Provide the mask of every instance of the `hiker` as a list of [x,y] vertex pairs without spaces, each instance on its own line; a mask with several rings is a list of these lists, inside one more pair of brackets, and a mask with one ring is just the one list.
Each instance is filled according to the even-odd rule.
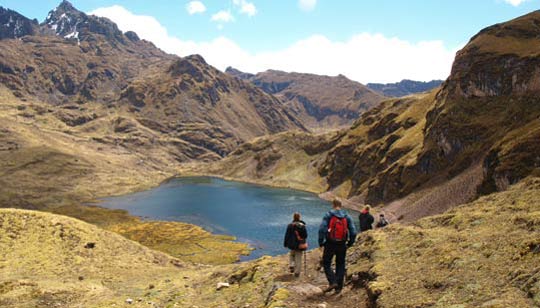
[[303,220],[302,222],[300,213],[293,213],[293,220],[287,227],[285,236],[284,241],[284,247],[290,249],[289,256],[289,269],[291,273],[294,273],[295,277],[299,277],[301,270],[302,260],[302,256],[306,249],[307,251],[307,244],[306,240],[308,235],[306,228],[306,224]]
[[368,230],[372,230],[373,228],[372,226],[374,222],[374,218],[370,213],[370,209],[371,209],[370,205],[366,205],[361,212],[359,216],[360,233]]
[[[319,229],[319,247],[324,247],[323,254],[323,266],[329,285],[324,291],[325,293],[334,290],[336,294],[341,292],[343,287],[345,272],[346,249],[354,244],[356,237],[356,232],[354,224],[351,218],[344,209],[342,211],[342,204],[340,200],[336,199],[332,203],[332,209],[324,216]],[[331,267],[332,260],[335,255],[336,266],[335,273]]]
[[376,228],[383,228],[389,224],[389,223],[385,218],[384,214],[382,212],[379,216],[379,219],[377,225],[376,223]]

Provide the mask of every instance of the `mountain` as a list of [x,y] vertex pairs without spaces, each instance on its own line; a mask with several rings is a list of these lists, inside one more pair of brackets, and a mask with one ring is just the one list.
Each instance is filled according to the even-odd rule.
[[8,38],[15,39],[20,38],[27,35],[32,35],[36,34],[39,30],[38,24],[37,20],[31,20],[16,12],[9,9],[6,9],[0,6],[0,40]]
[[[228,176],[250,177],[257,181],[271,183],[290,170],[296,170],[295,174],[311,174],[293,183],[295,187],[338,195],[358,203],[385,204],[398,220],[413,221],[424,216],[440,213],[454,206],[475,199],[479,195],[505,189],[531,174],[540,172],[539,148],[540,126],[537,121],[540,116],[538,77],[535,70],[539,67],[540,54],[536,48],[540,43],[540,12],[534,12],[519,18],[484,29],[469,42],[457,55],[450,76],[441,87],[426,93],[388,100],[361,115],[351,128],[343,130],[330,148],[322,146],[315,150],[306,151],[294,146],[297,151],[286,150],[278,144],[295,144],[294,140],[281,140],[275,144],[270,143],[260,150],[254,150],[253,159],[266,157],[269,149],[273,150],[271,165],[267,161],[265,169],[250,173],[235,172],[235,158],[244,163],[249,161],[244,152],[235,152],[213,167],[217,170],[224,170]],[[304,166],[296,165],[293,169],[273,168],[303,155]],[[318,180],[313,180],[313,167],[318,169]],[[257,149],[256,142],[249,148]]]
[[384,99],[382,95],[367,88],[363,85],[349,79],[342,75],[335,77],[296,73],[289,73],[273,70],[269,70],[255,75],[242,72],[229,66],[225,72],[233,76],[250,82],[268,93],[276,96],[285,103],[289,111],[297,117],[312,130],[318,130],[333,129],[350,125],[359,115],[375,106]]
[[[86,15],[64,0],[41,24],[31,21],[32,31],[4,37],[0,41],[0,207],[38,209],[71,216],[109,228],[130,219],[125,215],[82,205],[97,198],[151,188],[176,174],[183,164],[217,160],[234,150],[240,144],[259,136],[291,130],[305,131],[304,125],[286,109],[281,101],[252,85],[220,72],[197,55],[182,58],[164,53],[149,42],[139,39],[135,33],[123,33],[109,19]],[[16,13],[2,8],[2,16],[9,14],[22,25],[29,20]],[[120,233],[131,234],[123,229]]]
[[383,94],[389,97],[400,97],[412,94],[420,93],[429,91],[440,86],[443,82],[443,80],[434,80],[427,82],[416,81],[410,80],[403,80],[396,83],[380,84],[382,83],[369,83],[365,86],[375,91]]
[[[102,34],[73,26],[62,36],[43,23],[36,34],[0,40],[0,206],[44,210],[54,213],[0,208],[0,307],[106,307],[115,306],[282,307],[286,306],[371,307],[532,307],[540,306],[540,239],[540,122],[540,11],[481,30],[457,55],[450,76],[438,90],[386,100],[362,114],[350,127],[321,134],[308,133],[275,97],[237,78],[218,72],[198,56],[179,58],[164,53],[130,33],[120,35],[111,28]],[[347,283],[341,295],[325,296],[318,286],[327,283],[322,273],[309,266],[307,276],[294,279],[286,273],[287,256],[265,257],[249,262],[209,266],[192,262],[211,264],[232,262],[246,247],[189,225],[137,219],[122,211],[107,210],[86,204],[97,197],[126,193],[151,187],[174,175],[189,173],[226,176],[325,193],[325,197],[341,196],[349,207],[372,202],[374,214],[383,210],[392,220],[390,227],[361,233],[355,245],[347,249]],[[256,138],[235,147],[235,142],[251,136],[244,128],[276,133],[290,126],[298,129]],[[307,251],[307,265],[319,262],[319,250]],[[242,117],[244,111],[254,122],[238,123]],[[217,160],[223,149],[230,149],[225,159]],[[217,282],[230,284],[217,290]],[[93,225],[63,215],[77,217]],[[147,248],[126,238],[146,244]]]
[[[199,55],[182,58],[164,53],[149,42],[142,40],[133,32],[122,33],[114,23],[105,18],[87,15],[77,10],[67,1],[63,1],[58,7],[50,12],[43,24],[30,23],[34,30],[23,32],[17,27],[18,31],[0,41],[0,82],[27,107],[31,101],[47,103],[43,108],[73,130],[103,144],[122,144],[127,150],[141,153],[161,151],[179,161],[220,159],[239,144],[257,136],[289,130],[304,130],[302,123],[287,111],[281,102],[257,88],[222,73],[210,66]],[[2,10],[2,15],[17,24],[24,25],[30,21],[12,11]],[[8,39],[24,34],[19,40]]]

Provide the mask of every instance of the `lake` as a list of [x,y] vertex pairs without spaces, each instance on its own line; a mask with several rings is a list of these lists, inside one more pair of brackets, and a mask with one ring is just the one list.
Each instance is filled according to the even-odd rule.
[[[201,226],[206,230],[216,234],[234,235],[238,241],[248,243],[254,250],[248,257],[242,257],[242,260],[254,259],[266,255],[276,255],[288,252],[283,246],[283,239],[286,228],[294,212],[300,212],[307,225],[309,248],[317,247],[318,228],[324,215],[330,208],[330,203],[319,198],[314,194],[295,190],[274,188],[270,187],[224,180],[210,177],[189,177],[172,179],[151,190],[115,197],[104,199],[100,206],[113,209],[125,209],[132,215],[152,220],[176,221],[189,223]],[[349,210],[352,217],[356,221],[357,214]]]

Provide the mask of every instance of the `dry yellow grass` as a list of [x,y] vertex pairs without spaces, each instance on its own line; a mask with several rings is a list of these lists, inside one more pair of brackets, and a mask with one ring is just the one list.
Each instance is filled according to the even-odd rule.
[[484,197],[470,204],[464,205],[443,214],[423,219],[411,226],[394,225],[382,231],[370,232],[360,237],[361,245],[353,252],[358,258],[348,271],[362,272],[371,278],[367,281],[367,288],[372,300],[379,307],[534,307],[540,305],[540,287],[538,283],[540,256],[540,178],[529,178],[506,192],[498,193]]
[[[170,137],[151,132],[122,110],[109,110],[98,104],[87,103],[84,107],[99,115],[95,123],[74,127],[68,126],[57,118],[55,112],[62,109],[34,100],[22,101],[0,86],[0,176],[0,207],[12,207],[42,210],[73,217],[120,233],[162,251],[175,255],[182,259],[215,264],[235,262],[241,254],[246,253],[247,245],[234,242],[230,239],[212,235],[196,227],[192,227],[197,236],[204,244],[205,249],[192,247],[181,254],[183,244],[191,243],[182,231],[187,225],[178,224],[176,229],[167,224],[156,223],[146,224],[124,211],[108,210],[99,207],[82,205],[101,197],[123,194],[151,188],[175,174],[179,164],[166,147],[138,147],[122,143],[131,138],[148,135],[162,141]],[[151,241],[138,235],[134,230],[143,230],[147,227],[155,238]],[[130,127],[131,133],[116,132],[115,128],[126,124]],[[117,142],[100,142],[107,138],[117,138]]]

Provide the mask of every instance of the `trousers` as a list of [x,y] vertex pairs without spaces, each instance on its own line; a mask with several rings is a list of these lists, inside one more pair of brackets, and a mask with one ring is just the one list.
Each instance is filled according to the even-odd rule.
[[302,265],[302,259],[303,251],[297,250],[290,250],[289,257],[289,267],[294,268],[294,273],[299,275],[301,271]]
[[[345,242],[335,242],[327,241],[324,246],[323,257],[323,265],[326,277],[330,285],[337,284],[339,290],[343,288],[345,270],[345,263],[346,253],[347,247]],[[332,268],[332,259],[335,257],[336,266],[335,271]]]

